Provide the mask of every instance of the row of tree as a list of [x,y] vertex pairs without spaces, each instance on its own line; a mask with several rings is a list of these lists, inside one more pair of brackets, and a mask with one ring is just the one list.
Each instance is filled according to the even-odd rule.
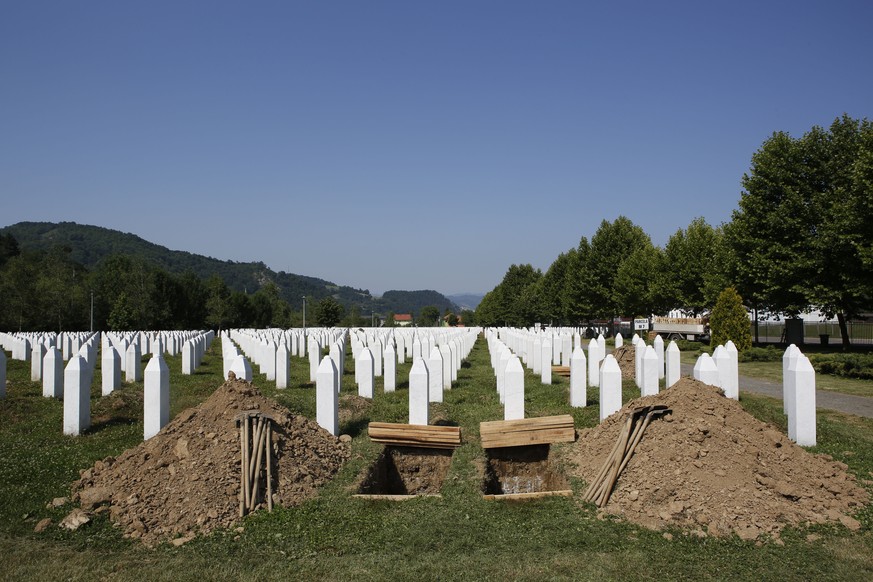
[[798,139],[777,131],[753,154],[750,172],[742,177],[743,191],[731,222],[715,227],[698,217],[674,234],[663,248],[654,245],[644,230],[622,215],[612,222],[604,220],[590,241],[583,236],[578,246],[559,255],[545,273],[528,265],[511,265],[501,283],[485,296],[476,311],[477,324],[527,326],[537,322],[575,325],[616,316],[659,314],[677,308],[696,315],[711,310],[719,294],[730,285],[737,289],[749,309],[789,317],[816,309],[839,319],[844,346],[849,344],[846,321],[873,309],[873,123],[844,115],[826,129],[815,127]]

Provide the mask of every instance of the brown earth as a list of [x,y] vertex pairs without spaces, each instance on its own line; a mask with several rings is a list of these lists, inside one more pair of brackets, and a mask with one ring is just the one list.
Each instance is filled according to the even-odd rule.
[[689,378],[682,378],[677,384],[656,396],[635,399],[595,428],[581,431],[577,442],[563,450],[570,472],[589,482],[593,480],[614,447],[623,423],[632,409],[646,405],[665,404],[673,413],[651,423],[622,474],[604,511],[655,530],[671,527],[685,528],[697,535],[727,536],[734,533],[746,541],[769,535],[777,539],[784,526],[836,522],[856,530],[860,525],[851,515],[868,502],[868,494],[847,471],[848,467],[826,455],[812,454],[792,442],[776,428],[759,421],[746,412],[738,402],[724,397],[720,390]]
[[346,439],[338,439],[307,418],[294,415],[273,400],[262,396],[250,383],[230,379],[200,405],[181,412],[155,436],[115,458],[107,458],[82,472],[80,479],[73,484],[74,499],[85,510],[105,511],[107,506],[111,520],[123,529],[125,536],[141,539],[148,544],[171,538],[189,539],[197,533],[206,533],[216,528],[229,526],[239,519],[240,471],[240,438],[236,418],[243,411],[257,410],[273,419],[273,502],[285,506],[294,506],[315,495],[319,487],[329,481],[349,457],[350,449]]
[[618,363],[624,379],[635,379],[635,350],[633,345],[625,344],[611,353],[616,359]]
[[387,445],[373,465],[368,469],[358,488],[358,493],[380,495],[434,495],[439,493],[451,462],[452,450]]

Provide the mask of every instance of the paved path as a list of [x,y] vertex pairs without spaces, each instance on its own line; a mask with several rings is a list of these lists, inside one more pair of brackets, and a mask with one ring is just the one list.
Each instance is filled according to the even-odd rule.
[[[816,400],[817,408],[834,410],[867,418],[873,418],[873,398],[850,395],[830,391],[816,390]],[[782,384],[745,376],[739,376],[739,383],[740,390],[772,397],[781,400],[782,396]],[[682,375],[692,376],[693,366],[688,364],[681,364]]]

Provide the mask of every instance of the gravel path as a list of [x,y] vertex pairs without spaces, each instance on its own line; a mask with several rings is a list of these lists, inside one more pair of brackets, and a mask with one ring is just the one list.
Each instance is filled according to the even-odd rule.
[[[873,418],[873,398],[857,396],[822,390],[816,390],[816,400],[817,408],[834,410],[867,418]],[[739,376],[739,382],[740,390],[782,399],[782,384],[745,376]],[[681,369],[683,375],[692,375],[693,366],[688,364],[682,364]]]

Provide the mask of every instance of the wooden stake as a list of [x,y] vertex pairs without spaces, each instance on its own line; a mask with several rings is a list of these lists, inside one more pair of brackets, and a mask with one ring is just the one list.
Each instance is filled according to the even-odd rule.
[[264,449],[264,439],[265,435],[264,426],[266,419],[260,418],[260,420],[258,432],[260,437],[255,449],[257,452],[256,456],[255,469],[253,477],[252,495],[250,509],[253,511],[257,503],[257,497],[259,489],[259,479],[258,477],[261,471],[261,466]]
[[245,439],[245,430],[242,421],[239,425],[240,441],[240,453],[241,463],[240,468],[239,517],[242,518],[245,514],[245,484],[246,480]]
[[250,450],[250,442],[251,432],[249,422],[249,418],[246,414],[243,418],[245,436],[244,437],[245,442],[243,447],[244,455],[244,495],[246,508],[249,508],[251,504],[251,500],[250,483],[251,483],[249,466]]
[[267,490],[267,503],[268,511],[272,512],[273,507],[271,474],[272,454],[272,449],[271,426],[269,420],[267,420],[266,435],[266,468]]

